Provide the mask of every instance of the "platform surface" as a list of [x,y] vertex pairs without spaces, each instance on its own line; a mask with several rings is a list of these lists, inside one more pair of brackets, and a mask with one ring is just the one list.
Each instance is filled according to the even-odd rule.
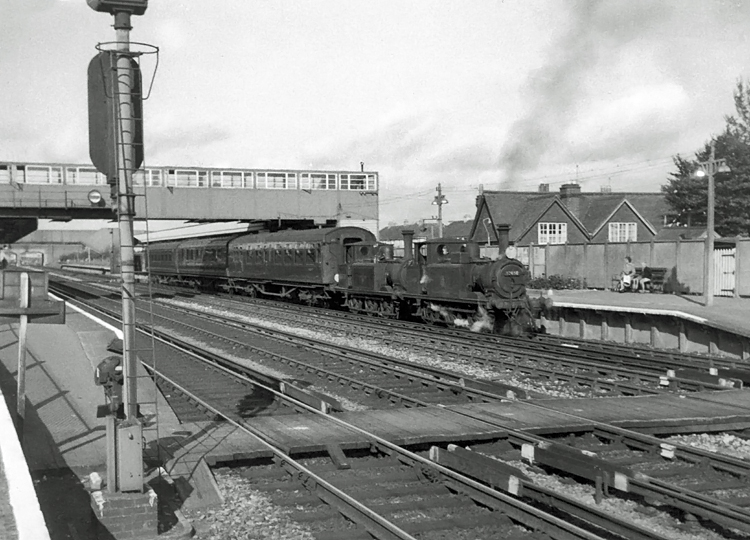
[[[677,313],[688,319],[698,322],[706,322],[713,326],[735,333],[750,337],[750,298],[714,297],[713,305],[709,307],[703,306],[703,296],[653,293],[621,293],[597,290],[554,290],[551,295],[554,305],[562,307],[580,307],[597,308],[615,311],[656,312],[666,315]],[[529,294],[533,297],[538,297],[541,291],[534,291]]]
[[[27,368],[26,383],[27,413],[24,437],[24,447],[30,471],[39,471],[69,469],[82,475],[94,470],[101,472],[106,462],[105,425],[103,418],[97,418],[97,407],[105,403],[103,389],[93,383],[96,364],[113,353],[106,351],[115,334],[69,308],[66,314],[66,325],[29,325],[27,340]],[[144,430],[147,445],[155,445],[156,431],[148,427],[153,425],[155,399],[159,404],[159,437],[169,436],[169,429],[179,429],[179,422],[142,369],[139,374],[138,398],[147,421]],[[17,325],[0,325],[0,385],[9,403],[15,404],[18,346]]]

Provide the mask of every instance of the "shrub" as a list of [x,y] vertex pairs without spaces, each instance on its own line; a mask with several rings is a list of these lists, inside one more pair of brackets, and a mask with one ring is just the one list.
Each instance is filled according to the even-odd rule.
[[585,282],[579,278],[561,276],[559,275],[552,275],[550,276],[538,277],[531,280],[527,286],[533,289],[552,289],[556,290],[567,289],[581,289],[586,287]]

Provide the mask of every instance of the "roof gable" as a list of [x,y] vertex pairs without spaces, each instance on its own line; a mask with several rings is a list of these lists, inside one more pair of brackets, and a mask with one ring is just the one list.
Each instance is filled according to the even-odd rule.
[[556,207],[560,209],[581,232],[586,238],[589,238],[589,233],[578,218],[577,218],[556,195],[553,200],[548,203],[540,213],[536,214],[532,214],[528,217],[531,218],[533,215],[533,219],[528,219],[529,223],[528,224],[516,238],[520,238],[526,235],[552,208]]
[[637,210],[627,199],[623,199],[619,205],[611,211],[609,215],[603,220],[592,234],[592,237],[597,235],[601,230],[623,206],[627,206],[640,221],[655,235],[657,231],[651,223],[640,214]]

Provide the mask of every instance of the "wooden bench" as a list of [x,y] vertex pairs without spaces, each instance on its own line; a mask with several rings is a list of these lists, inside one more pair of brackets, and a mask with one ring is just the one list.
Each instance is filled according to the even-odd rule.
[[664,292],[664,284],[667,278],[668,269],[660,267],[646,267],[640,277],[651,280],[644,287],[652,292]]
[[[643,289],[652,292],[664,292],[664,284],[667,279],[668,268],[658,267],[645,267],[642,272],[636,273],[635,277],[639,279],[648,279],[649,281],[643,284]],[[621,279],[621,275],[612,275],[612,290],[617,292]]]

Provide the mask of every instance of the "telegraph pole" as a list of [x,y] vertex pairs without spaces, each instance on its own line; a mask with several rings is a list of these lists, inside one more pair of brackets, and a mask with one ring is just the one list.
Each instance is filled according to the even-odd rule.
[[431,204],[438,206],[438,215],[437,219],[438,227],[438,237],[442,239],[443,235],[442,207],[442,206],[448,203],[447,199],[442,193],[442,188],[440,182],[436,188],[437,194]]

